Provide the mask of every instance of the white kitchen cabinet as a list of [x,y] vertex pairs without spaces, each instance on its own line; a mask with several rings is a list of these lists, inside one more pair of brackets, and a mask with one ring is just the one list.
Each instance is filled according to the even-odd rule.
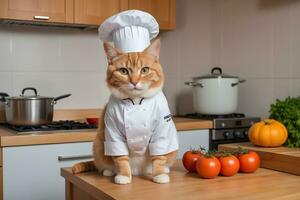
[[[82,156],[92,155],[92,142],[83,142],[81,143],[53,144],[49,145],[22,146],[20,147],[7,147],[3,148],[3,192],[4,200],[65,200],[65,184],[64,180],[60,175],[60,168],[65,167],[69,167],[78,162],[92,159],[84,158],[79,158]],[[59,155],[62,160],[58,160]]]
[[178,131],[179,149],[177,156],[178,159],[181,159],[184,153],[185,152],[191,148],[199,148],[200,144],[203,148],[209,149],[209,130],[192,130],[190,131]]

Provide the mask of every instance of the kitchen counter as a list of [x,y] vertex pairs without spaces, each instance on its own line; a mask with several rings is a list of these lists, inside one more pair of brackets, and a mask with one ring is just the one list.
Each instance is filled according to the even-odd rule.
[[[59,131],[45,132],[38,134],[15,134],[14,132],[4,128],[0,128],[0,147],[17,146],[29,145],[46,144],[68,143],[73,142],[84,142],[93,141],[95,137],[97,132],[96,130],[74,131]],[[203,129],[207,129],[212,128],[212,120],[204,120],[192,119],[175,117],[173,118],[176,127],[178,131],[192,130]]]
[[256,199],[296,199],[300,199],[300,192],[299,188],[300,182],[300,176],[293,175],[289,174],[261,168],[252,174],[244,174],[240,173],[232,177],[218,177],[214,179],[201,179],[195,174],[186,173],[179,161],[172,169],[170,175],[171,182],[168,184],[156,184],[150,181],[148,177],[133,177],[133,182],[128,185],[117,185],[113,183],[113,177],[104,177],[95,172],[90,172],[76,175],[72,175],[70,167],[61,169],[61,174],[66,180],[66,188],[67,200],[75,200],[79,199],[92,200],[100,200],[116,199],[129,200],[152,199],[177,200],[182,199],[186,200],[193,199],[240,199]]

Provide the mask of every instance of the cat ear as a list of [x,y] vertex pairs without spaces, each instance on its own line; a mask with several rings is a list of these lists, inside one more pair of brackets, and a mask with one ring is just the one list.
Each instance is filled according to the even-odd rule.
[[108,61],[109,65],[110,64],[113,62],[114,58],[115,58],[121,54],[121,52],[117,49],[113,47],[110,43],[106,42],[103,43],[104,48]]
[[156,57],[157,62],[158,61],[160,52],[160,47],[161,45],[159,37],[158,39],[155,39],[148,48],[143,51],[147,53],[148,53]]

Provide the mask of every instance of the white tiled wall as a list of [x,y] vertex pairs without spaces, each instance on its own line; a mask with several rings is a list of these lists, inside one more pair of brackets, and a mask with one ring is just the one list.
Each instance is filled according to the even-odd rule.
[[41,28],[23,27],[0,27],[0,91],[9,93],[11,95],[19,95],[23,87],[36,87],[41,95],[53,96],[57,96],[68,93],[72,93],[72,96],[57,103],[56,108],[89,108],[102,107],[107,101],[109,94],[105,81],[106,63],[106,58],[103,51],[102,44],[99,39],[96,31],[64,30],[58,30]]
[[220,28],[217,37],[220,42],[213,48],[219,50],[218,57],[215,58],[214,62],[218,63],[229,73],[238,75],[247,80],[240,88],[240,94],[239,111],[244,112],[250,115],[259,115],[267,118],[270,105],[278,98],[283,99],[289,96],[299,96],[300,92],[299,88],[300,78],[300,23],[299,19],[300,15],[300,1],[287,0],[283,1],[253,0],[242,1],[240,0],[215,0],[212,9],[214,12],[214,18],[219,18],[218,21]]
[[210,15],[211,15],[211,0],[177,0],[177,26],[175,31],[165,32],[161,33],[162,40],[161,63],[164,69],[166,77],[165,89],[164,90],[168,99],[171,110],[178,113],[193,112],[191,89],[189,86],[184,85],[184,81],[190,81],[192,77],[209,73],[211,58],[211,38],[212,36]]
[[[212,66],[221,66],[226,73],[240,76],[248,81],[240,86],[238,111],[251,115],[267,116],[270,105],[277,98],[284,98],[289,95],[296,96],[300,94],[300,1],[290,0],[281,1],[257,0],[177,0],[177,27],[175,31],[161,32],[162,45],[161,56],[161,62],[165,72],[166,78],[164,90],[169,102],[171,110],[178,113],[193,112],[192,91],[190,87],[183,85],[192,77],[209,73]],[[71,98],[59,101],[55,108],[87,108],[102,107],[108,99],[109,93],[105,84],[106,59],[96,31],[62,30],[57,30],[41,28],[5,27],[0,26],[0,90],[13,95],[18,95],[23,87],[30,86],[37,87],[41,95],[56,96],[67,93],[72,93]]]
[[[239,76],[247,81],[240,85],[238,112],[243,112],[248,115],[254,115],[268,117],[270,106],[277,98],[283,99],[289,96],[300,96],[300,1],[290,0],[281,1],[257,0],[208,0],[177,0],[177,27],[176,31],[163,34],[163,46],[169,51],[163,51],[162,58],[162,63],[176,68],[176,73],[171,72],[174,80],[167,80],[165,90],[170,99],[171,107],[179,113],[192,112],[192,90],[182,84],[191,77],[208,73],[212,66],[221,66],[225,73]],[[166,77],[170,74],[167,70]],[[169,60],[165,61],[166,56]]]

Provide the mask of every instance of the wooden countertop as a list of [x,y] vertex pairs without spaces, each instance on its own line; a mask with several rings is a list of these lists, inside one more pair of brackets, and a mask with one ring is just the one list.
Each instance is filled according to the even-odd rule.
[[[97,132],[96,130],[80,131],[58,131],[46,132],[38,134],[15,134],[14,132],[4,128],[0,128],[0,147],[17,146],[29,145],[48,144],[66,143],[75,142],[84,142],[93,141],[95,137]],[[173,119],[176,127],[178,131],[192,130],[203,129],[207,129],[212,128],[212,120],[199,120],[183,118],[174,117]]]
[[92,172],[75,175],[72,174],[70,168],[61,169],[61,175],[68,181],[94,198],[104,200],[108,199],[137,200],[143,199],[144,200],[160,199],[169,200],[178,200],[203,199],[207,200],[212,199],[247,199],[286,199],[293,200],[300,199],[300,192],[299,188],[300,182],[300,176],[293,175],[261,168],[252,174],[241,174],[231,177],[218,177],[214,179],[204,179],[198,178],[197,174],[186,173],[179,161],[171,171],[170,176],[171,182],[168,184],[156,184],[150,181],[148,177],[133,177],[133,182],[128,185],[117,185],[113,183],[113,177],[103,177],[96,172]]

